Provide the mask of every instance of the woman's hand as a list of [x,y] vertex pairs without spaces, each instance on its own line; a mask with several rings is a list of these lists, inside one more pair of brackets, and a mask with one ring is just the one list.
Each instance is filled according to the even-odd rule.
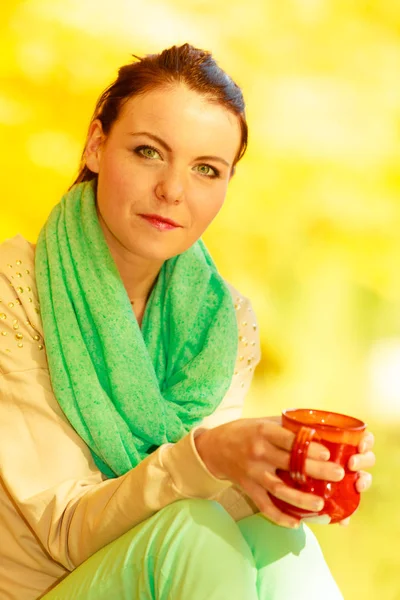
[[[374,466],[375,462],[375,455],[372,450],[374,445],[374,438],[373,434],[366,431],[359,445],[359,454],[356,454],[351,457],[348,464],[348,468],[352,471],[359,471],[359,477],[356,483],[357,492],[362,492],[367,490],[371,486],[372,480],[372,475],[364,470]],[[350,521],[350,517],[340,522],[340,525],[347,526]]]
[[[267,492],[280,499],[293,505],[313,512],[320,511],[324,504],[323,499],[313,494],[306,493],[287,486],[276,474],[276,468],[289,470],[290,452],[296,435],[284,428],[273,418],[240,419],[203,432],[195,438],[196,447],[202,460],[213,475],[221,479],[227,479],[239,486],[253,501],[261,512],[270,520],[281,526],[298,528],[300,521],[280,511],[271,501]],[[323,445],[311,441],[305,465],[306,474],[313,478],[331,481],[340,481],[345,475],[342,467],[332,462],[328,462],[329,452]]]

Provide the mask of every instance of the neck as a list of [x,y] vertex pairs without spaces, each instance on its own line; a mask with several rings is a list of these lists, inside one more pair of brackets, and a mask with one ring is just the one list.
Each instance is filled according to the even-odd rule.
[[113,257],[118,269],[128,296],[132,304],[139,305],[146,304],[156,281],[160,268],[155,269],[153,264],[146,266],[146,261],[140,260],[140,257],[122,257],[111,250]]

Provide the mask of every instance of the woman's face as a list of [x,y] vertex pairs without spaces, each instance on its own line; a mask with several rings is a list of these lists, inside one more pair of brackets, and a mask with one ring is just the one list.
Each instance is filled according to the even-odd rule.
[[[96,121],[91,125],[86,152],[86,164],[91,171],[98,173],[97,208],[101,225],[108,243],[118,251],[124,251],[154,262],[160,262],[185,251],[200,237],[222,207],[236,154],[239,148],[241,137],[239,119],[224,107],[212,103],[183,84],[168,88],[157,89],[129,100],[122,108],[120,115],[107,136],[103,135],[100,122]],[[140,215],[157,215],[173,221],[180,226],[167,229],[155,221]]]

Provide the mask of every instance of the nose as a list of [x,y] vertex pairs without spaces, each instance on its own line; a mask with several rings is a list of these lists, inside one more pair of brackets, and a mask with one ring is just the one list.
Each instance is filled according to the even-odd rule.
[[176,169],[170,168],[163,173],[156,185],[155,191],[158,199],[171,204],[178,204],[183,201],[185,194],[185,187],[184,174]]

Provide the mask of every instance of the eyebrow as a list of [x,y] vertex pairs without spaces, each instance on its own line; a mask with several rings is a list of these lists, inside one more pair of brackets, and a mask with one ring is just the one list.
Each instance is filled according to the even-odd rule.
[[[172,150],[168,144],[158,136],[146,131],[141,132],[129,133],[129,135],[134,136],[146,136],[153,140],[163,147],[166,151],[172,153]],[[210,160],[217,161],[226,165],[229,169],[231,166],[226,160],[220,157],[216,156],[208,155],[200,156],[195,160]]]

